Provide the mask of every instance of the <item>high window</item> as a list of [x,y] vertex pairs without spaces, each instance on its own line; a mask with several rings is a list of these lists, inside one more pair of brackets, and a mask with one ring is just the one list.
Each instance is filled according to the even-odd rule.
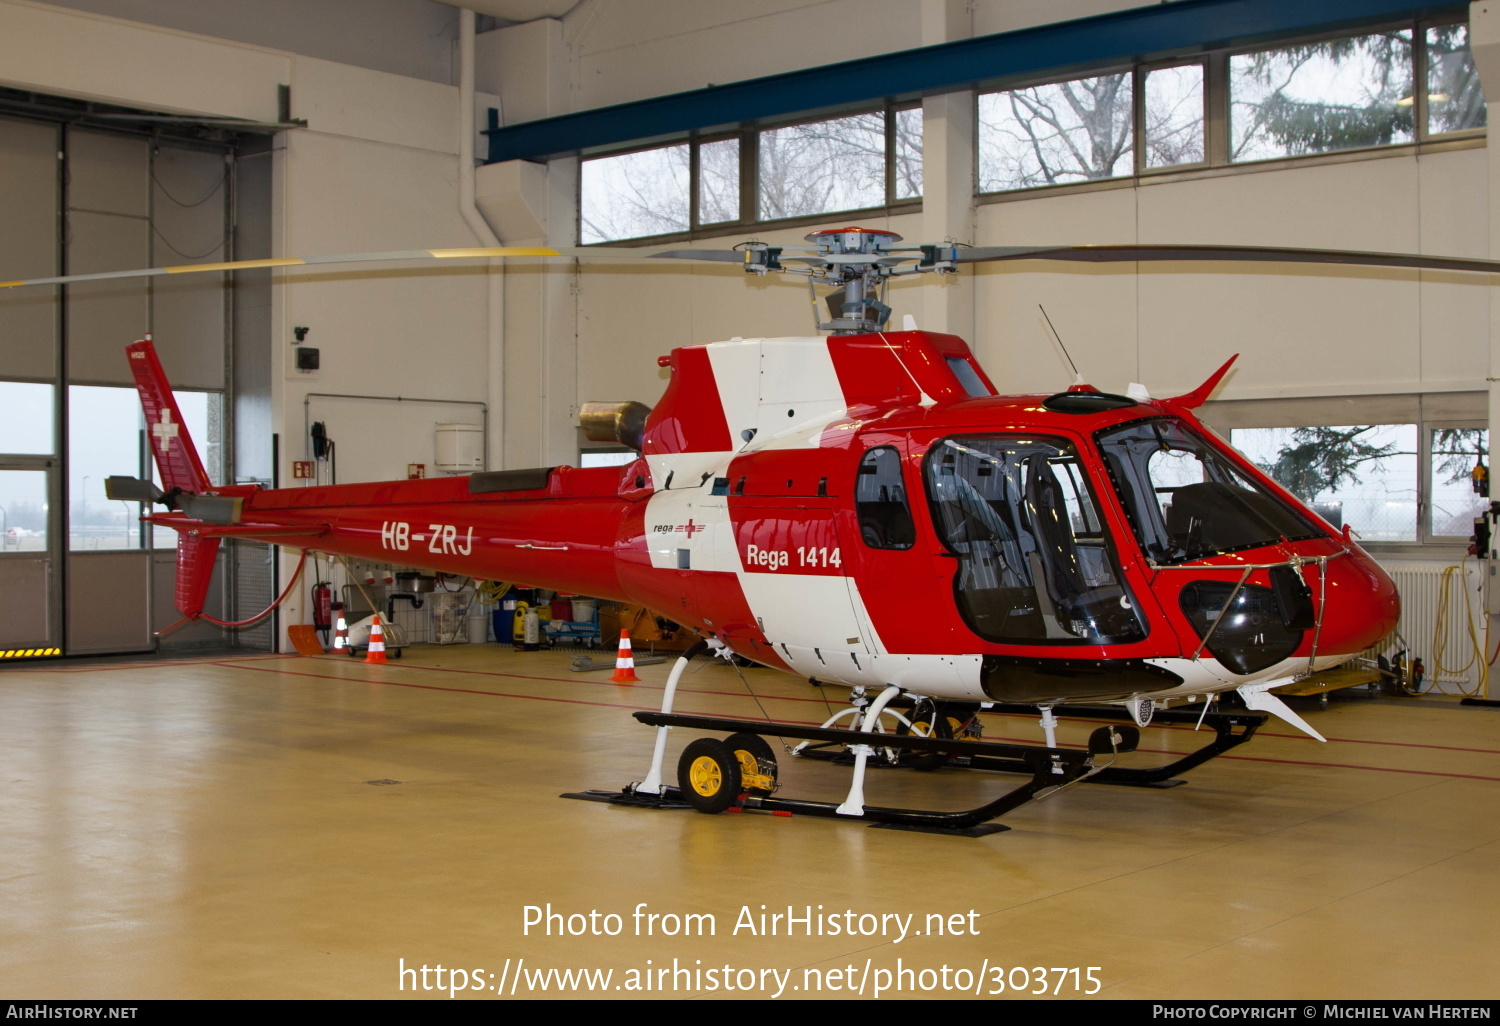
[[829,214],[886,209],[919,202],[922,190],[922,110],[916,105],[775,126],[583,159],[580,171],[580,242],[589,244],[687,234],[703,226],[717,230],[737,225],[816,218]]
[[1199,167],[1213,167],[1458,138],[1483,132],[1486,107],[1463,23],[1410,23],[1386,29],[1248,51],[1222,51],[1199,58],[1125,67],[1112,72],[981,93],[978,98],[977,185],[981,194],[1000,194],[1041,187],[1071,185]]
[[1351,527],[1361,543],[1378,545],[1451,544],[1464,542],[1474,532],[1474,519],[1488,507],[1489,441],[1482,393],[1458,393],[1449,395],[1368,397],[1334,400],[1274,400],[1211,403],[1205,415],[1245,456],[1335,527]]

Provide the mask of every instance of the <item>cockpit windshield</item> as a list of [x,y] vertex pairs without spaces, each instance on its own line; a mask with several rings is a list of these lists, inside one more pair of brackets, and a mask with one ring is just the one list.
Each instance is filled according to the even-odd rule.
[[1146,632],[1122,577],[1110,538],[1103,524],[1073,443],[1057,437],[1016,435],[951,437],[935,443],[926,460],[926,483],[935,526],[947,549],[960,561],[954,587],[959,610],[973,631],[986,640],[1041,643],[1102,643],[1142,639]]
[[1287,541],[1321,537],[1326,533],[1235,467],[1209,440],[1169,417],[1127,423],[1098,433],[1095,437],[1111,477],[1144,552],[1157,564],[1165,565]]

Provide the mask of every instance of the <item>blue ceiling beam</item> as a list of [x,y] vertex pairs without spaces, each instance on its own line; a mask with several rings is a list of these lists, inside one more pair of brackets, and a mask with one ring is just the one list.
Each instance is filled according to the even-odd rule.
[[517,159],[541,160],[614,144],[864,102],[942,92],[977,85],[1239,46],[1252,46],[1294,36],[1414,18],[1467,12],[1467,3],[1376,0],[1177,0],[1103,15],[844,62],[489,129],[488,163]]

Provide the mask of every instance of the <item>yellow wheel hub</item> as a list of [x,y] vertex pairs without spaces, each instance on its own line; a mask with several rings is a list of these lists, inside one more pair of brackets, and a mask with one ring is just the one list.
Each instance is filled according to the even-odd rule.
[[689,780],[695,792],[705,797],[712,797],[720,791],[723,783],[723,776],[721,768],[716,760],[707,756],[700,756],[690,765]]

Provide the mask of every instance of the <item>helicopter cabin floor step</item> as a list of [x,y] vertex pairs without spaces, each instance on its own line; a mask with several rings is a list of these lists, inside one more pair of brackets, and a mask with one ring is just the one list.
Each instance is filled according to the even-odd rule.
[[1377,669],[1345,666],[1322,671],[1296,682],[1273,689],[1272,694],[1284,697],[1310,697],[1317,698],[1321,707],[1326,708],[1329,694],[1334,691],[1362,686],[1378,689],[1382,676]]

